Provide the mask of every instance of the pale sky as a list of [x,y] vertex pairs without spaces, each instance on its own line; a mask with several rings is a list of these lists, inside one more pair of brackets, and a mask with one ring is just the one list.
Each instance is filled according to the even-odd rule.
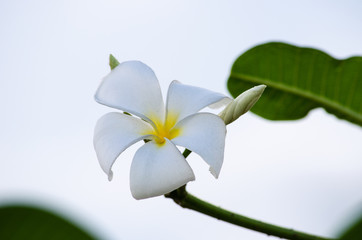
[[[132,198],[129,187],[129,174],[132,157],[140,144],[135,145],[122,154],[114,166],[114,178],[110,183],[99,166],[92,142],[95,123],[105,113],[116,110],[97,104],[93,96],[102,78],[109,72],[108,57],[111,52],[119,61],[140,60],[150,66],[158,76],[164,96],[171,81],[176,79],[184,83],[210,89],[227,94],[226,81],[233,62],[241,53],[258,44],[271,41],[281,41],[297,45],[318,48],[337,58],[344,58],[362,54],[362,3],[358,1],[181,1],[39,1],[2,0],[0,5],[0,106],[3,112],[1,120],[0,205],[12,201],[22,201],[50,207],[80,222],[103,239],[178,239],[249,239],[253,240],[276,239],[265,235],[231,225],[180,207],[162,196],[139,201]],[[194,153],[188,159],[197,179],[187,186],[191,193],[214,204],[250,217],[311,233],[333,237],[351,216],[362,210],[362,131],[360,127],[338,119],[320,109],[311,112],[306,119],[292,122],[271,122],[249,113],[228,127],[224,165],[217,181],[209,174],[207,165]]]

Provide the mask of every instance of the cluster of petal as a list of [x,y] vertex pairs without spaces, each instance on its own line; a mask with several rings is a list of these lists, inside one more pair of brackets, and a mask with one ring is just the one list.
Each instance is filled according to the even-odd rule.
[[210,171],[216,179],[220,172],[223,161],[226,129],[225,123],[219,116],[209,113],[201,113],[200,110],[208,106],[232,101],[227,97],[221,94],[197,87],[182,84],[174,80],[169,87],[165,106],[158,81],[152,69],[138,61],[130,61],[119,64],[104,78],[95,95],[95,100],[102,104],[128,113],[113,112],[105,115],[99,119],[96,125],[94,135],[94,145],[100,165],[111,181],[112,177],[111,167],[120,154],[127,148],[138,141],[147,140],[145,144],[139,148],[135,154],[131,165],[130,178],[130,186],[133,197],[137,199],[142,199],[162,195],[174,190],[195,179],[193,171],[176,146],[184,147],[200,155],[210,167]]
[[258,85],[240,94],[237,98],[227,105],[227,106],[223,111],[219,113],[219,115],[224,121],[226,125],[230,124],[231,123],[237,119],[242,115],[251,109],[254,105],[259,99],[263,92],[266,87],[266,85]]

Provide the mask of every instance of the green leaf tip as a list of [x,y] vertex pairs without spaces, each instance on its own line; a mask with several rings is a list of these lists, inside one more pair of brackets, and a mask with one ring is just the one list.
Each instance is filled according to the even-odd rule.
[[258,104],[253,107],[251,111],[269,120],[293,120],[300,119],[306,116],[310,110],[320,107],[339,118],[362,126],[362,74],[362,57],[358,56],[342,60],[336,59],[325,53],[319,50],[310,48],[299,47],[284,43],[278,42],[270,42],[253,47],[241,55],[234,63],[227,83],[229,92],[235,97],[246,90],[255,85],[264,84],[268,86]]
[[120,64],[116,58],[111,54],[110,53],[109,59],[109,63],[111,70],[112,70]]

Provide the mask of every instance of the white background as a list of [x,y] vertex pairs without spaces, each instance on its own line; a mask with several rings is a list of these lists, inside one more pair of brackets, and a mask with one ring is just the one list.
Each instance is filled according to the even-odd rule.
[[[0,7],[0,133],[1,154],[0,165],[0,205],[16,200],[46,206],[74,219],[104,239],[275,239],[265,235],[231,225],[179,207],[170,200],[160,197],[139,201],[132,199],[129,188],[129,170],[134,151],[141,145],[135,145],[121,155],[114,167],[114,180],[109,182],[99,166],[92,144],[95,121],[105,113],[114,110],[97,104],[93,99],[93,95],[102,77],[109,73],[108,56],[111,52],[121,61],[140,59],[155,70],[165,95],[169,83],[174,79],[227,94],[226,81],[233,61],[242,53],[255,45],[270,41],[281,41],[303,46],[319,48],[337,58],[345,58],[355,55],[362,55],[362,5],[360,1],[115,1],[40,1],[0,0]],[[218,180],[212,178],[205,163],[194,153],[188,159],[198,179],[188,185],[189,191],[195,195],[217,205],[254,218],[312,233],[331,237],[335,236],[346,223],[362,209],[362,132],[360,127],[347,123],[318,109],[311,112],[306,119],[292,122],[271,122],[249,113],[228,127],[224,165]]]

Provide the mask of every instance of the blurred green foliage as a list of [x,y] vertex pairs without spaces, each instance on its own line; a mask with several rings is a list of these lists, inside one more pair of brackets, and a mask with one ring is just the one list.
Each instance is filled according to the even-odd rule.
[[348,227],[341,235],[340,240],[361,240],[362,238],[362,216],[361,214],[360,218],[353,222],[353,224]]
[[40,240],[44,239],[49,240],[84,240],[97,239],[76,225],[62,217],[46,210],[31,206],[18,205],[0,206],[0,239],[7,240]]

